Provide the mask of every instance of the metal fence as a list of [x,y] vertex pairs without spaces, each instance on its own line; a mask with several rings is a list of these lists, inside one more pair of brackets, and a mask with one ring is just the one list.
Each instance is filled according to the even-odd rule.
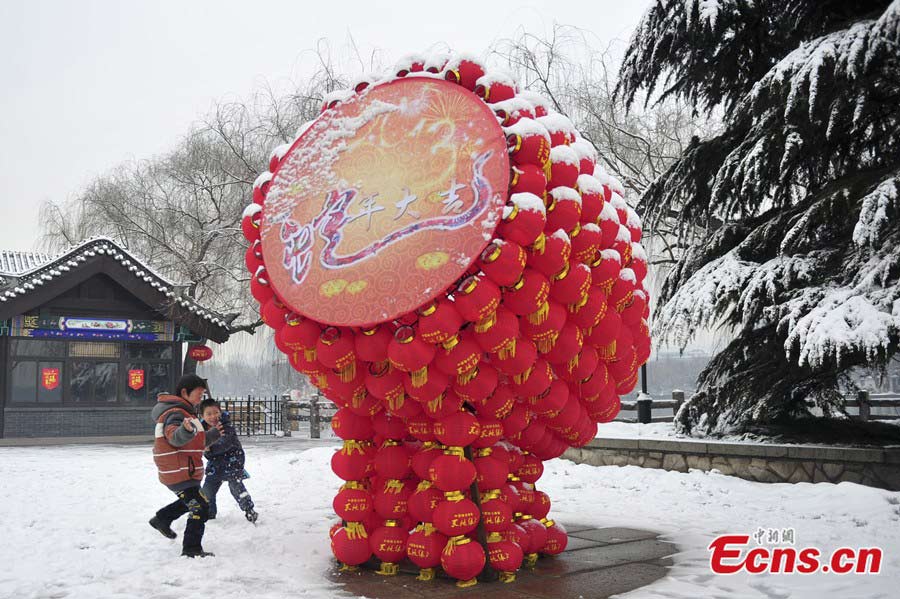
[[284,402],[280,396],[259,397],[249,395],[245,397],[221,397],[217,399],[224,410],[229,412],[232,424],[238,434],[243,436],[272,435],[284,430],[283,417]]
[[[681,391],[673,391],[670,399],[645,399],[627,402],[623,401],[621,405],[621,411],[616,420],[627,422],[654,423],[659,422],[672,422],[675,414],[685,401],[685,394]],[[861,389],[855,399],[846,399],[844,405],[845,409],[849,415],[863,421],[876,420],[900,420],[900,394],[894,393],[871,393]]]

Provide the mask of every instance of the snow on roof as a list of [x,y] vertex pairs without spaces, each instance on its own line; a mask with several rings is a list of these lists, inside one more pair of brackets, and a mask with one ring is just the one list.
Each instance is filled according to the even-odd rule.
[[49,261],[52,257],[47,254],[35,252],[0,250],[0,274],[15,276],[19,274],[33,269]]
[[[222,316],[200,305],[193,299],[176,293],[176,289],[187,287],[172,282],[155,271],[149,266],[108,237],[100,236],[88,239],[61,252],[55,256],[35,254],[42,257],[40,262],[34,257],[28,267],[15,272],[3,272],[9,280],[0,280],[0,302],[5,302],[27,294],[43,284],[61,276],[98,255],[107,255],[119,263],[137,278],[168,298],[178,302],[202,318],[227,330],[228,324]],[[0,256],[16,253],[23,252],[0,252]]]

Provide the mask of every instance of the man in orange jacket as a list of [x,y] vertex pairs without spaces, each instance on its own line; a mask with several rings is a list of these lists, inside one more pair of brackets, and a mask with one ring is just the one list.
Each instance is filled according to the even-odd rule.
[[196,409],[208,387],[206,380],[195,374],[185,374],[176,384],[175,395],[161,394],[151,414],[155,423],[155,439],[153,452],[160,482],[177,494],[178,500],[160,509],[150,521],[150,525],[168,538],[173,539],[178,536],[171,528],[171,523],[185,513],[190,513],[184,534],[182,555],[190,557],[204,557],[214,555],[202,549],[202,539],[209,513],[209,502],[200,489],[204,471],[202,455],[206,447],[218,440],[221,433],[220,427],[205,431],[196,414]]

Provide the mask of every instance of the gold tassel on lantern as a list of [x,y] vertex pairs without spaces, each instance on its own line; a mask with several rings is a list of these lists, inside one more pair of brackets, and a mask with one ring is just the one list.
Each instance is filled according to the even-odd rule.
[[617,347],[616,346],[616,340],[614,340],[607,345],[603,347],[598,348],[598,357],[603,360],[611,360],[615,356]]
[[493,327],[496,322],[496,312],[493,312],[492,314],[479,321],[475,325],[475,331],[479,333],[483,333],[489,330]]
[[567,306],[569,312],[573,313],[577,311],[586,305],[589,299],[589,295],[587,291],[585,291],[577,303],[571,304]]
[[477,366],[465,373],[459,374],[456,378],[456,382],[460,385],[464,385],[468,383],[472,380],[478,375],[479,371]]
[[511,338],[509,342],[500,349],[497,353],[499,359],[504,360],[510,359],[516,357],[516,349],[517,347],[515,338]]
[[545,354],[552,350],[559,336],[559,331],[551,331],[539,338],[535,340],[535,345],[540,353]]
[[425,581],[429,581],[434,580],[436,573],[436,568],[422,568],[415,580]]
[[549,314],[549,302],[545,300],[537,310],[527,315],[527,318],[530,323],[536,325],[544,323],[547,319]]
[[520,385],[525,383],[530,377],[534,369],[534,366],[530,366],[522,373],[513,376],[513,380]]
[[437,412],[441,410],[445,393],[442,393],[434,399],[427,402],[429,410],[433,412]]
[[368,538],[364,525],[360,522],[347,522],[345,526],[347,533],[347,539],[354,540],[362,538]]
[[317,356],[316,349],[315,347],[303,350],[305,361],[311,362],[315,360]]
[[541,254],[544,252],[546,245],[546,236],[542,232],[531,245],[533,249],[536,253]]
[[428,370],[426,366],[420,369],[415,371],[411,373],[411,378],[413,387],[418,388],[423,386],[427,383],[428,379]]

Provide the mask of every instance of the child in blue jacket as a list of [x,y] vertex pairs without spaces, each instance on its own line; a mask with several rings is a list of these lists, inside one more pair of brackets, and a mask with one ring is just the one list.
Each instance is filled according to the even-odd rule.
[[255,523],[259,515],[254,509],[254,504],[243,482],[248,476],[244,468],[245,456],[244,451],[227,412],[222,412],[219,403],[208,398],[200,403],[199,412],[203,420],[205,428],[214,428],[221,423],[223,432],[219,440],[213,443],[206,449],[205,456],[207,461],[203,491],[209,502],[209,519],[214,519],[217,513],[216,496],[223,482],[228,482],[230,491],[248,521]]

